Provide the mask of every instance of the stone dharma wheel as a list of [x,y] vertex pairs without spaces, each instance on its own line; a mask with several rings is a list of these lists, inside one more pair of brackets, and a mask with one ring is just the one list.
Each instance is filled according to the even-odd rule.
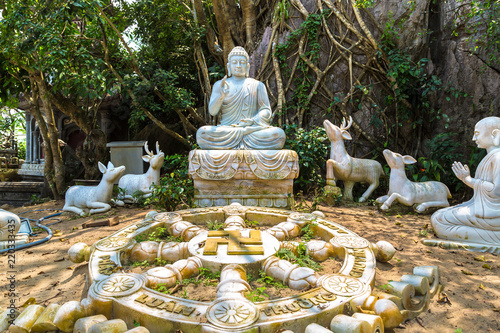
[[[89,267],[92,284],[89,293],[92,311],[110,317],[123,319],[131,328],[135,321],[148,328],[150,332],[172,332],[178,329],[187,332],[275,332],[280,329],[289,329],[300,333],[312,322],[327,326],[336,314],[349,312],[369,297],[375,276],[375,256],[372,250],[372,244],[344,227],[314,214],[297,213],[285,210],[233,205],[223,207],[201,208],[167,213],[150,212],[143,221],[128,226],[97,242],[90,250]],[[201,267],[221,274],[218,282],[216,298],[208,302],[195,301],[157,292],[153,288],[161,284],[168,288],[185,279],[198,275]],[[331,255],[344,260],[340,271],[320,275],[307,267],[301,267],[275,255],[281,247],[296,251],[297,242],[293,240],[298,237],[303,228],[308,228],[319,238],[306,243],[308,255],[316,261],[323,261]],[[247,273],[255,276],[259,269],[297,292],[294,296],[257,302],[252,302],[244,296],[253,290],[247,280]],[[142,274],[124,273],[121,266],[135,258],[148,259],[160,258],[173,263],[153,268]],[[183,238],[181,243],[167,242],[136,242],[137,235],[143,237],[155,231],[158,227],[165,228],[171,236]],[[225,221],[222,230],[208,230],[203,226],[214,220]],[[259,228],[249,226],[244,221],[257,221]]]

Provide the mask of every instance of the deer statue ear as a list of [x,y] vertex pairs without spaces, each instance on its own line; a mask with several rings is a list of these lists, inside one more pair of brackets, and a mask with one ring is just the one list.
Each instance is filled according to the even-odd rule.
[[111,169],[115,167],[114,166],[111,161],[109,161],[107,167],[107,169]]
[[493,143],[495,147],[500,147],[500,129],[495,129],[492,131]]
[[151,156],[147,155],[143,155],[142,158],[144,162],[150,162],[151,158]]
[[346,131],[342,131],[342,138],[345,140],[352,140],[352,138],[350,134],[348,134],[350,133]]
[[100,172],[104,174],[107,170],[105,166],[105,165],[100,162],[98,162],[98,167],[100,171]]
[[404,164],[413,164],[417,162],[418,161],[413,158],[413,157],[409,155],[405,155],[404,157],[403,155],[403,160]]

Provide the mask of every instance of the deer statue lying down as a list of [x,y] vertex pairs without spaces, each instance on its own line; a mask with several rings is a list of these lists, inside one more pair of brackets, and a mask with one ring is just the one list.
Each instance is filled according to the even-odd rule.
[[344,117],[340,128],[334,125],[326,119],[323,124],[331,144],[331,150],[330,159],[327,160],[327,185],[335,185],[335,180],[342,180],[344,183],[344,197],[348,200],[353,200],[352,191],[354,184],[358,182],[370,184],[368,188],[363,194],[358,202],[363,202],[367,200],[372,193],[379,185],[379,179],[383,172],[381,164],[374,160],[353,158],[345,151],[344,140],[352,140],[351,136],[347,130],[351,127],[353,121],[351,116],[347,125]]
[[382,152],[388,164],[391,169],[389,185],[389,194],[376,199],[376,203],[382,203],[381,210],[387,210],[395,200],[406,206],[411,206],[414,204],[418,204],[415,209],[417,212],[422,213],[428,208],[433,207],[449,207],[448,199],[452,197],[446,185],[437,181],[430,181],[417,183],[409,181],[405,172],[404,164],[412,164],[417,162],[414,158],[408,155],[402,156],[401,154],[395,153],[387,149]]
[[90,214],[105,212],[111,209],[111,206],[107,203],[111,200],[114,182],[122,175],[125,170],[125,166],[116,167],[109,161],[107,168],[100,162],[98,162],[98,166],[101,173],[103,173],[103,177],[100,183],[96,186],[73,186],[68,189],[65,196],[65,204],[63,208],[64,211],[70,211],[83,216],[86,214],[84,210],[86,208],[90,209]]
[[144,146],[147,155],[142,156],[143,161],[151,163],[147,172],[143,174],[128,174],[122,177],[119,182],[118,187],[123,189],[124,193],[119,195],[118,199],[121,199],[126,202],[136,202],[134,197],[139,191],[141,197],[144,198],[150,197],[152,194],[151,184],[159,184],[161,166],[162,168],[164,161],[164,153],[159,148],[159,143],[156,141],[156,148],[157,154],[155,155],[148,148],[147,141]]

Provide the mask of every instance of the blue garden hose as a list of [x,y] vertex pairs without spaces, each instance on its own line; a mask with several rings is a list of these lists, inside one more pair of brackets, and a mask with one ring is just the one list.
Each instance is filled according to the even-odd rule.
[[[36,226],[45,230],[49,234],[44,238],[37,241],[21,245],[14,248],[9,248],[0,250],[0,254],[2,254],[11,251],[16,251],[28,248],[39,245],[48,241],[52,238],[53,234],[52,230],[47,226],[39,223],[45,220],[58,216],[62,214],[62,212],[58,212],[60,213],[55,213],[41,218],[37,220],[32,219],[28,219],[22,216],[21,219],[26,219],[30,221],[36,221]],[[48,210],[59,211],[55,209],[40,209],[38,210],[27,211],[20,214],[25,214],[31,212]],[[61,222],[60,220],[57,222],[52,223],[48,225],[50,225]]]

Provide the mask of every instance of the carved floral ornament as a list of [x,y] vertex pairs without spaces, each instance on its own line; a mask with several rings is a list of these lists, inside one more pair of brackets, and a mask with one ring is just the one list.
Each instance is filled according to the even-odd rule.
[[[137,274],[114,273],[110,270],[106,271],[108,275],[92,271],[94,282],[90,290],[93,299],[111,299],[128,309],[131,318],[139,317],[146,318],[154,312],[174,328],[191,326],[208,325],[214,330],[221,329],[240,331],[257,325],[264,328],[272,323],[289,321],[291,315],[297,314],[298,321],[310,322],[324,311],[333,311],[354,297],[369,296],[370,292],[369,286],[374,278],[375,258],[369,242],[331,221],[325,220],[314,214],[293,213],[285,210],[271,210],[275,216],[280,216],[283,222],[266,229],[245,228],[244,223],[235,223],[235,219],[243,221],[248,211],[254,216],[261,212],[264,219],[269,209],[232,205],[215,210],[224,212],[228,229],[210,233],[185,220],[207,220],[213,209],[192,209],[188,211],[161,213],[151,216],[153,222],[142,228],[140,234],[163,224],[170,231],[184,236],[184,242],[174,244],[178,247],[170,247],[165,244],[151,254],[174,263],[161,267],[156,267],[141,275]],[[313,259],[320,260],[322,252],[333,251],[333,242],[345,248],[343,254],[345,263],[340,271],[320,276],[310,268],[298,266],[275,256],[275,252],[281,247],[290,245],[307,223],[315,223],[323,236],[329,239],[311,241],[305,244],[316,248],[310,252]],[[169,288],[179,281],[199,274],[199,269],[206,266],[213,270],[217,265],[217,260],[221,260],[221,275],[215,299],[210,302],[197,302],[155,292],[151,288],[161,282]],[[269,276],[281,281],[297,291],[296,296],[254,303],[245,298],[245,293],[251,291],[246,271],[252,271],[263,269]],[[115,248],[127,243],[128,238],[110,237],[99,242],[99,247]],[[130,255],[130,249],[121,247],[115,250],[113,267],[122,267],[120,261]],[[211,236],[217,244],[210,252],[203,251]],[[97,260],[104,258],[100,249],[96,251]],[[119,235],[125,230],[135,230],[130,226],[114,234]],[[90,269],[99,270],[99,265],[91,265]],[[265,245],[272,244],[277,249],[268,249]],[[108,311],[121,308],[109,305]],[[228,251],[229,244],[238,251]],[[254,251],[262,246],[264,251]],[[133,246],[140,250],[140,243]],[[199,321],[203,316],[208,322]],[[143,321],[147,328],[147,318]],[[228,236],[228,241],[222,241]]]

